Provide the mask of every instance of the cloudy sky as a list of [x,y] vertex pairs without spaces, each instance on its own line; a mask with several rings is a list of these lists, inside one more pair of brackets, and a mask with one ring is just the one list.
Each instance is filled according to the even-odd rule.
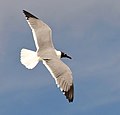
[[[40,114],[45,115],[49,114],[54,115],[107,115],[116,115],[120,114],[120,47],[120,0],[62,0],[58,1],[54,0],[35,0],[31,1],[25,0],[9,0],[9,2],[6,0],[1,0],[0,3],[0,71],[0,115],[36,115]],[[31,31],[26,21],[22,12],[23,8],[24,9],[32,13],[41,19],[51,27],[53,31],[53,40],[56,48],[65,52],[72,56],[73,60],[62,59],[71,69],[73,73],[75,88],[75,98],[73,103],[68,103],[64,96],[56,86],[53,79],[45,67],[40,63],[32,70],[27,70],[20,62],[19,58],[21,48],[27,48],[35,51],[35,47]]]

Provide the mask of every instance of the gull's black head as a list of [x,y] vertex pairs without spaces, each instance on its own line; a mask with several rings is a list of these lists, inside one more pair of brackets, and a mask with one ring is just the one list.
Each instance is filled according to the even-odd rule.
[[61,58],[67,58],[72,59],[70,56],[63,52],[61,52]]

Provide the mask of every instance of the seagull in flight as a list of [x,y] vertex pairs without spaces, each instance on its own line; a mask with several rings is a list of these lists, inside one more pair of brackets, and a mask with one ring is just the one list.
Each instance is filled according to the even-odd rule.
[[32,31],[33,36],[36,48],[36,51],[34,51],[22,48],[20,55],[20,60],[23,65],[27,68],[29,69],[33,69],[38,63],[40,61],[42,61],[45,66],[48,70],[52,76],[54,78],[57,85],[66,97],[66,100],[67,98],[69,102],[73,102],[74,94],[74,89],[72,73],[69,67],[59,59],[65,57],[70,59],[72,58],[65,53],[61,51],[56,50],[54,47],[52,40],[52,31],[50,27],[38,18],[30,13],[24,10],[23,11],[23,12],[30,27]]

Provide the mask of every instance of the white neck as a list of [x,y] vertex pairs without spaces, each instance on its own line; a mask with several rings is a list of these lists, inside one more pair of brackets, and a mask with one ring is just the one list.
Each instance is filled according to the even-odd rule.
[[61,58],[61,51],[55,50],[56,54],[59,59]]

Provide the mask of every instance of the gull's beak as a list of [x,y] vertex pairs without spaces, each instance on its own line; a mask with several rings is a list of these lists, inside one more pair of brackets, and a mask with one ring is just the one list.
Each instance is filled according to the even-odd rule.
[[71,59],[73,58],[69,56],[70,55],[65,54],[65,57]]
[[61,58],[67,58],[72,59],[72,57],[71,57],[65,53],[63,52],[61,52]]

